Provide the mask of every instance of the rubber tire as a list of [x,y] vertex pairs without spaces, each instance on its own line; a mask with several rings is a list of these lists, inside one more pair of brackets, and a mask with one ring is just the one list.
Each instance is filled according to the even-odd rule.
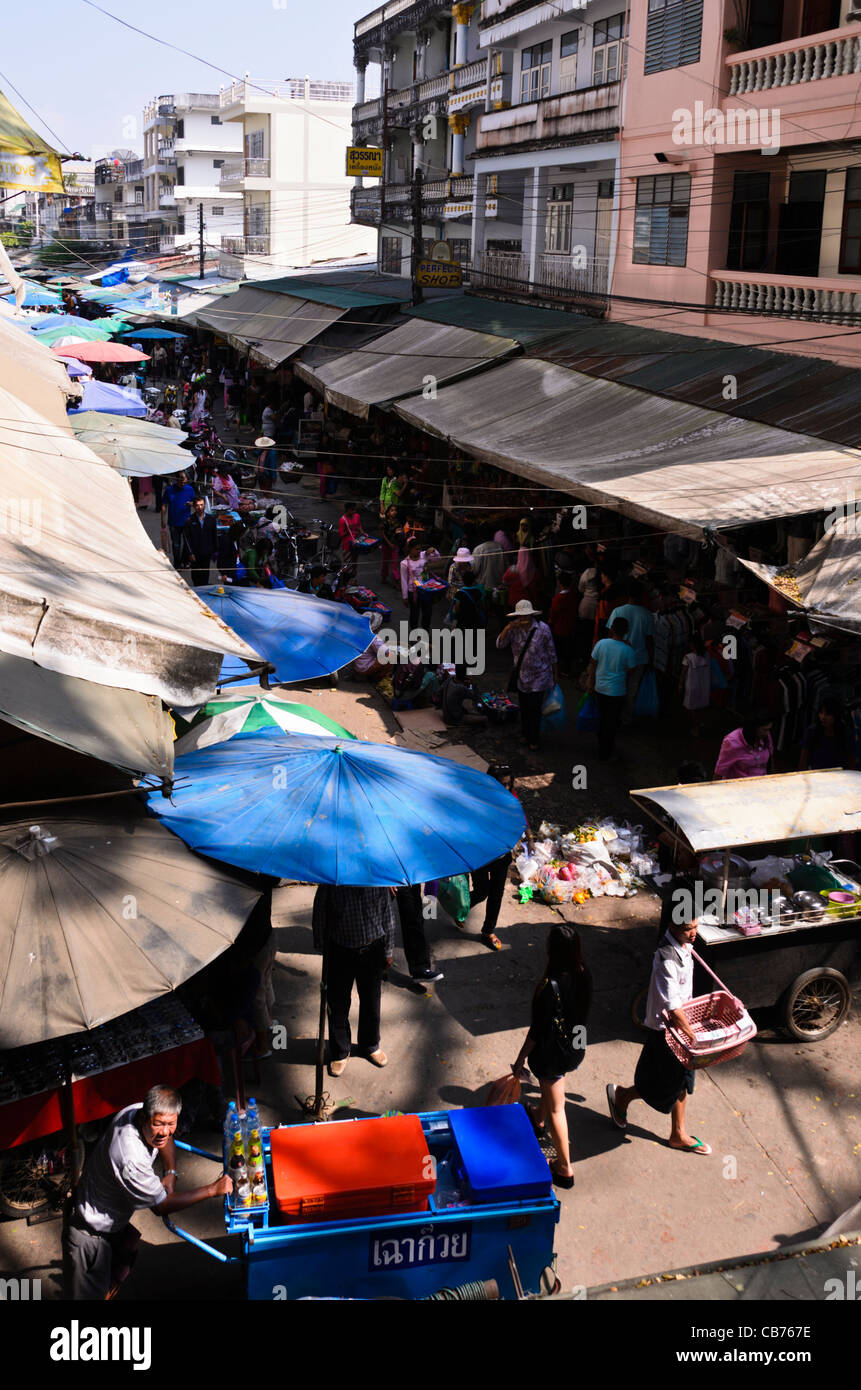
[[[851,990],[847,979],[841,972],[829,967],[819,967],[804,972],[795,979],[785,993],[781,1002],[782,1024],[785,1031],[794,1039],[805,1042],[819,1042],[831,1036],[844,1021],[851,1009]],[[839,988],[843,995],[843,1002],[836,1019],[826,1027],[812,1033],[800,1030],[793,1020],[793,1011],[799,992],[817,978],[832,981]]]
[[644,1031],[647,1031],[644,1019],[645,1017],[645,1008],[649,986],[644,984],[637,991],[632,999],[630,1008],[631,1018],[636,1027]]

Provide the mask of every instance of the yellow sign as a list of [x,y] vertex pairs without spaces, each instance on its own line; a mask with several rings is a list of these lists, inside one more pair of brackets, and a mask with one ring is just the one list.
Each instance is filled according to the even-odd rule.
[[417,285],[428,288],[460,288],[462,284],[462,269],[458,263],[429,260],[420,260],[417,265],[416,278]]
[[374,147],[349,146],[346,152],[346,176],[360,176],[383,177],[383,149]]
[[0,188],[28,191],[53,192],[64,192],[59,162],[56,157],[50,156],[16,153],[0,149]]

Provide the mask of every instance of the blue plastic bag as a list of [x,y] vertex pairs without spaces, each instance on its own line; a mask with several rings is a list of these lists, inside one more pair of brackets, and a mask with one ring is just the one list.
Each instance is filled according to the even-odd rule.
[[659,714],[659,702],[656,676],[653,670],[647,669],[643,675],[636,699],[634,713],[637,718],[657,718]]
[[598,729],[599,721],[599,715],[597,705],[594,696],[590,694],[585,699],[580,707],[577,717],[576,728],[578,732],[593,732]]
[[566,710],[564,697],[560,687],[557,683],[548,693],[543,704],[540,729],[542,734],[560,734],[564,732],[566,725]]

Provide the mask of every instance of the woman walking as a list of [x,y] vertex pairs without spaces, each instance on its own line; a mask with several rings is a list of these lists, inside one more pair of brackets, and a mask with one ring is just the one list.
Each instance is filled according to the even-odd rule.
[[591,1006],[593,989],[591,974],[583,961],[580,940],[575,930],[568,926],[553,926],[547,937],[547,963],[545,973],[534,994],[529,1032],[512,1068],[515,1076],[522,1077],[525,1061],[539,1082],[541,1101],[537,1113],[528,1112],[538,1136],[548,1127],[558,1156],[551,1169],[554,1184],[564,1189],[574,1188],[574,1180],[565,1104],[565,1076],[582,1064],[586,1049],[586,1026]]
[[502,631],[496,641],[497,650],[510,646],[516,662],[509,687],[518,691],[523,741],[527,743],[531,751],[539,751],[541,712],[546,695],[558,681],[558,671],[556,651],[549,627],[540,619],[541,614],[529,600],[521,600],[507,616],[512,619]]

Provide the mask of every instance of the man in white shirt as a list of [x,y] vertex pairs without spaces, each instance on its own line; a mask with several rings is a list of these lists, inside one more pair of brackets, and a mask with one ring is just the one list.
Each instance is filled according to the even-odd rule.
[[654,956],[644,1021],[649,1034],[637,1065],[633,1086],[622,1088],[609,1083],[606,1089],[611,1121],[620,1130],[626,1129],[628,1105],[634,1100],[642,1099],[652,1108],[671,1116],[669,1147],[708,1156],[712,1151],[709,1145],[688,1133],[685,1124],[685,1112],[688,1095],[693,1093],[695,1073],[682,1065],[666,1042],[663,1014],[665,1009],[676,1027],[691,1041],[696,1040],[682,1007],[693,998],[693,946],[699,924],[695,921],[685,924],[673,923],[662,939]]
[[[64,1279],[67,1300],[105,1299],[113,1283],[125,1278],[138,1237],[130,1222],[135,1211],[150,1208],[162,1217],[232,1191],[232,1181],[226,1173],[214,1182],[182,1193],[175,1192],[177,1173],[174,1134],[182,1104],[179,1094],[166,1086],[154,1086],[142,1102],[119,1111],[89,1157],[75,1194],[73,1212],[63,1232]],[[161,1159],[162,1174],[159,1178],[152,1167],[157,1157]]]

